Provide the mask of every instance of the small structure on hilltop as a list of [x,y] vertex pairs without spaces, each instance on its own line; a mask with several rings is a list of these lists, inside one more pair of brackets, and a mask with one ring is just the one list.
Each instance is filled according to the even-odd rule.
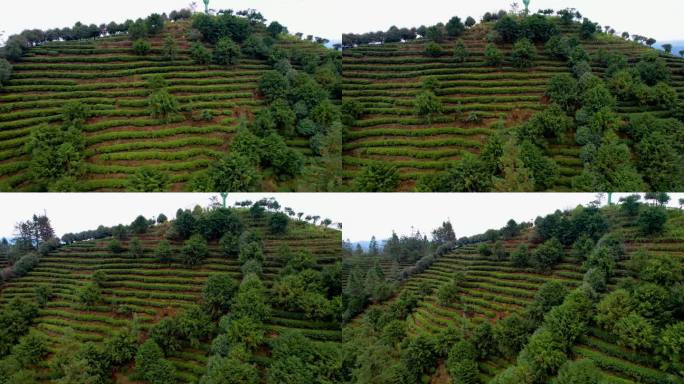
[[[211,0],[203,0],[203,1],[205,5],[205,13],[208,14],[209,14],[209,1]],[[530,1],[528,0],[527,0],[528,2]]]
[[[529,13],[529,5],[531,0],[523,0],[523,2],[525,6],[525,15],[528,15]],[[205,0],[205,4],[207,1]]]
[[[228,195],[228,193],[226,192],[221,192],[220,195],[222,199],[223,207],[224,208],[226,208],[226,202]],[[208,0],[205,0],[205,2],[208,2]]]

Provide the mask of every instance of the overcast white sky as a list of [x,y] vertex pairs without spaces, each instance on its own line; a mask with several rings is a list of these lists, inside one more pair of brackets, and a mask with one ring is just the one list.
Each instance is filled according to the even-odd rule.
[[[346,12],[353,12],[353,16],[345,18],[344,33],[358,33],[381,30],[387,30],[390,26],[407,27],[436,24],[438,22],[445,22],[454,15],[464,18],[471,15],[478,21],[484,13],[503,9],[508,10],[513,0],[479,0],[475,1],[457,0],[425,0],[415,1],[393,0],[344,0]],[[530,8],[534,13],[539,9],[551,8],[556,10],[571,7],[577,8],[585,16],[602,25],[609,25],[621,33],[626,30],[632,34],[641,34],[661,40],[669,40],[684,39],[684,32],[681,27],[684,10],[684,0],[652,0],[645,2],[630,0],[615,1],[597,0],[531,0]],[[516,0],[521,6],[523,0]]]
[[[209,205],[211,197],[219,194],[181,193],[138,193],[134,194],[120,193],[96,193],[76,194],[36,193],[38,194],[20,193],[15,194],[5,193],[0,195],[0,238],[14,236],[14,223],[30,219],[33,214],[46,212],[56,232],[60,237],[65,233],[94,229],[101,225],[109,226],[130,223],[140,214],[148,218],[154,217],[163,212],[168,218],[173,218],[178,208],[191,209],[198,205],[205,206]],[[265,197],[275,197],[282,207],[290,207],[297,212],[319,215],[323,218],[329,218],[335,222],[339,222],[339,207],[329,195],[323,194],[294,193],[290,194],[233,193],[228,196],[228,206],[238,201],[249,200],[255,201]]]
[[[369,240],[373,234],[378,239],[390,238],[393,229],[400,235],[411,233],[412,227],[428,235],[444,221],[450,219],[457,237],[466,236],[482,233],[488,229],[503,227],[511,217],[518,222],[532,221],[538,216],[552,213],[557,209],[571,209],[580,204],[584,205],[597,199],[595,194],[553,193],[517,193],[499,194],[494,193],[476,194],[469,193],[461,194],[347,194],[344,198],[344,205],[355,208],[339,216],[344,224],[343,237],[353,242]],[[684,198],[684,194],[671,194],[671,206],[677,206],[678,198]],[[615,194],[612,201],[617,202],[622,194]],[[608,202],[605,196],[603,203]]]
[[[450,218],[457,236],[467,236],[481,233],[488,229],[503,227],[511,217],[519,222],[532,220],[538,216],[551,213],[557,209],[570,209],[595,200],[595,194],[528,193],[524,194],[364,194],[340,193],[240,194],[229,194],[228,204],[248,199],[254,201],[267,197],[275,197],[283,207],[292,207],[295,211],[318,215],[344,224],[343,238],[358,241],[368,240],[373,234],[379,239],[388,238],[394,229],[398,234],[409,234],[412,227],[428,234],[445,220]],[[23,194],[0,194],[0,237],[12,237],[16,221],[28,219],[35,213],[46,211],[58,235],[96,228],[100,224],[109,226],[121,223],[128,224],[139,214],[150,217],[163,213],[172,218],[178,208],[192,208],[198,204],[206,207],[212,194],[111,194],[101,193],[79,194]],[[676,206],[679,198],[684,198],[684,194],[671,194],[671,205]],[[615,194],[614,202],[622,195]]]
[[[78,21],[88,24],[99,24],[114,21],[120,23],[128,19],[134,19],[147,16],[152,13],[160,13],[188,7],[192,0],[116,0],[112,1],[92,0],[26,0],[22,1],[2,0],[3,5],[0,14],[0,31],[5,31],[6,36],[18,33],[25,29],[39,28],[43,30],[58,27],[72,26]],[[270,21],[275,20],[288,27],[291,33],[299,32],[323,37],[339,42],[343,29],[341,24],[340,11],[343,4],[343,0],[211,0],[210,9],[231,9],[240,10],[250,8],[257,9]],[[204,8],[202,0],[196,0],[199,10]]]

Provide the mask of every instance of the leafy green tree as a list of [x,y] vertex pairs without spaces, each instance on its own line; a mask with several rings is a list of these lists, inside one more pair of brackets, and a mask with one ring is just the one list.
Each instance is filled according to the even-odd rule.
[[168,35],[164,41],[164,45],[162,49],[162,56],[165,60],[172,61],[177,60],[178,56],[178,48],[177,44],[175,40],[172,36]]
[[263,248],[261,243],[254,241],[250,241],[245,244],[241,244],[240,247],[238,261],[239,259],[240,264],[243,264],[250,260],[255,260],[263,264],[264,259]]
[[501,354],[508,357],[516,356],[526,343],[533,329],[533,325],[525,318],[516,313],[512,313],[496,323],[493,328],[494,338],[498,349]]
[[652,321],[668,317],[672,303],[669,292],[663,287],[652,283],[643,283],[636,286],[632,293],[632,306],[635,312],[641,316]]
[[597,305],[596,321],[598,325],[607,330],[612,330],[618,320],[628,315],[631,311],[631,298],[629,292],[623,289],[618,289],[606,295]]
[[259,91],[266,97],[269,102],[280,98],[286,97],[290,85],[288,79],[284,75],[277,71],[269,71],[262,76],[259,82]]
[[532,370],[528,365],[523,365],[518,364],[511,366],[495,376],[488,384],[531,384],[535,383],[534,376]]
[[153,384],[172,383],[176,383],[176,374],[174,366],[170,362],[164,358],[164,355],[160,347],[152,340],[148,339],[145,343],[142,344],[137,353],[135,359],[135,366],[136,370],[144,379]]
[[584,18],[580,28],[580,37],[583,39],[591,39],[594,35],[599,29],[597,24],[593,22],[586,18]]
[[29,332],[29,334],[20,338],[19,343],[12,348],[12,354],[23,367],[33,366],[40,363],[45,356],[49,354],[48,341],[44,335],[34,332]]
[[591,161],[586,163],[582,174],[573,180],[573,186],[578,189],[589,190],[599,190],[612,191],[625,190],[632,191],[641,190],[644,184],[642,178],[633,165],[631,161],[631,153],[626,144],[620,142],[619,138],[612,132],[607,132],[604,137],[600,146],[587,154]]
[[341,110],[341,115],[342,121],[345,125],[349,126],[353,126],[356,121],[363,115],[364,109],[362,104],[356,100],[345,99],[342,103]]
[[526,365],[530,367],[533,373],[536,382],[547,382],[549,377],[562,365],[567,361],[567,357],[564,351],[564,346],[555,337],[553,333],[544,328],[541,328],[531,336],[529,341],[518,357],[518,364]]
[[585,235],[581,235],[575,242],[572,249],[571,254],[575,259],[582,261],[586,260],[590,254],[593,249],[594,249],[595,243],[591,237]]
[[443,51],[440,45],[435,42],[427,42],[429,43],[425,44],[424,50],[424,54],[427,56],[434,57],[438,57],[442,55]]
[[548,240],[536,248],[532,253],[530,258],[530,262],[532,266],[541,271],[548,271],[557,263],[562,259],[564,255],[562,245],[556,238]]
[[87,309],[92,308],[96,304],[100,303],[103,299],[102,295],[102,291],[100,286],[94,282],[89,282],[80,289],[78,291],[76,295],[79,302]]
[[161,15],[157,13],[153,13],[145,19],[146,28],[150,35],[155,35],[163,31],[165,22],[165,18]]
[[638,226],[641,232],[645,235],[655,235],[663,232],[667,219],[667,212],[661,207],[652,207],[644,206],[641,211],[638,218]]
[[10,79],[12,74],[12,67],[10,63],[5,59],[4,58],[0,58],[0,89],[9,82]]
[[454,58],[456,62],[458,62],[462,63],[466,62],[469,56],[469,53],[463,40],[459,39],[456,43],[455,45],[454,52]]
[[262,281],[255,274],[245,276],[240,286],[238,293],[235,297],[231,312],[236,317],[246,317],[258,322],[263,322],[271,317],[271,309],[267,299],[266,289]]
[[502,42],[507,43],[512,43],[518,39],[520,35],[520,26],[518,22],[515,18],[510,15],[505,15],[499,19],[494,26],[494,31],[498,32],[498,35]]
[[447,363],[447,368],[451,378],[456,382],[466,384],[474,384],[480,382],[479,375],[479,370],[478,363],[474,360],[467,359],[453,362],[451,364]]
[[154,252],[155,256],[160,262],[167,263],[173,260],[173,253],[171,249],[169,241],[165,240],[160,240],[157,245]]
[[226,357],[214,356],[209,359],[206,373],[202,377],[199,382],[201,384],[258,384],[260,379],[259,372],[255,366],[232,357]]
[[563,60],[567,60],[569,57],[571,49],[570,42],[568,38],[561,35],[555,35],[549,39],[545,45],[545,52],[551,56],[556,59]]
[[180,110],[179,104],[176,98],[169,93],[166,89],[159,89],[151,92],[148,98],[148,105],[151,115],[155,119],[159,119],[168,122],[171,116],[178,113]]
[[679,261],[670,255],[655,255],[648,258],[640,271],[639,276],[641,280],[654,283],[666,287],[674,286],[676,284],[681,283],[684,278],[683,271],[684,269]]
[[466,18],[465,25],[467,28],[471,28],[478,23],[476,21],[473,17],[469,16]]
[[177,319],[178,318],[164,317],[156,324],[152,328],[149,333],[150,339],[154,341],[164,353],[171,353],[179,351],[182,347],[181,342],[181,333]]
[[228,37],[224,37],[219,40],[216,45],[214,49],[213,56],[213,61],[215,64],[228,66],[236,64],[241,54],[240,49],[234,41]]
[[495,45],[490,43],[486,47],[484,52],[485,54],[485,61],[487,65],[492,66],[500,66],[503,62],[503,58],[504,60],[503,54]]
[[448,169],[446,174],[448,191],[455,192],[486,192],[492,189],[492,185],[491,174],[486,163],[477,157],[467,152],[460,161],[452,167]]
[[254,191],[261,183],[261,178],[256,167],[250,160],[239,153],[231,152],[212,164],[206,174],[202,178],[194,180],[193,189],[196,191],[212,191],[219,190],[235,192]]
[[232,303],[233,298],[237,292],[238,288],[237,284],[229,274],[212,274],[207,280],[203,288],[202,294],[203,302],[205,306],[215,319],[228,312]]
[[227,333],[229,344],[242,344],[246,346],[248,350],[256,350],[265,340],[265,330],[262,323],[246,316],[241,316],[243,317],[230,318],[225,326]]
[[137,332],[125,328],[124,330],[116,332],[110,339],[105,342],[104,349],[105,354],[114,366],[120,366],[129,362],[134,358],[138,348],[137,336]]
[[680,372],[684,371],[684,363],[682,359],[684,356],[684,322],[680,321],[676,323],[667,325],[660,334],[657,344],[657,350],[661,364],[661,369]]
[[132,49],[135,54],[140,56],[144,56],[148,54],[150,52],[151,48],[149,41],[148,41],[144,39],[139,39],[135,41],[134,41],[132,45]]
[[568,361],[560,367],[557,377],[552,382],[552,384],[599,384],[602,379],[602,373],[590,359],[583,359],[582,360]]
[[567,116],[564,111],[559,105],[554,103],[541,112],[536,113],[528,122],[518,128],[517,136],[521,141],[528,140],[542,147],[546,146],[548,141],[553,140],[562,139],[568,131],[572,129],[574,125],[572,119]]
[[426,32],[425,36],[427,39],[437,43],[440,43],[444,41],[446,37],[445,34],[445,29],[443,25],[442,24],[438,24],[438,25],[431,26],[426,29]]
[[559,342],[563,343],[564,349],[569,348],[578,338],[586,333],[589,320],[591,316],[586,315],[593,313],[593,304],[587,297],[585,292],[581,290],[576,290],[567,295],[563,303],[559,306],[554,307],[545,315],[544,324],[545,328],[548,329]]
[[271,167],[279,180],[286,180],[301,174],[304,166],[304,158],[302,154],[294,149],[288,147],[281,135],[272,133],[264,139],[263,143],[264,151],[264,155],[262,159],[262,165]]
[[136,218],[129,226],[130,231],[134,234],[142,234],[146,233],[149,227],[149,223],[147,219],[143,216],[139,214]]
[[191,266],[200,264],[209,254],[206,240],[201,236],[201,235],[195,234],[190,237],[185,243],[181,251],[181,261],[186,265]]
[[616,267],[617,262],[616,258],[614,254],[608,247],[604,246],[598,246],[590,253],[587,259],[586,264],[588,268],[596,268],[602,272],[606,278],[610,278],[613,274],[614,270]]
[[159,170],[152,168],[143,167],[138,169],[128,180],[127,190],[130,192],[164,192],[168,191],[170,184],[170,177],[165,173]]
[[45,306],[49,300],[53,297],[54,293],[51,286],[42,284],[35,287],[34,291],[36,298],[36,300],[40,306]]
[[414,102],[414,111],[416,115],[422,117],[426,118],[428,122],[431,122],[433,117],[442,113],[443,108],[441,100],[432,92],[428,91],[425,91],[418,94]]
[[234,257],[238,255],[240,249],[239,238],[235,233],[227,232],[220,238],[219,243],[219,249],[222,256],[227,257]]
[[533,319],[539,322],[543,320],[544,315],[554,307],[562,304],[565,297],[568,293],[567,288],[561,283],[555,281],[551,281],[543,284],[539,289],[535,295],[534,301],[530,304],[528,308]]
[[465,26],[462,22],[460,18],[455,16],[449,20],[445,26],[446,32],[449,37],[457,37],[463,34],[465,30]]
[[267,59],[269,55],[269,48],[262,37],[256,35],[252,35],[242,44],[242,53],[250,57],[258,59]]
[[439,81],[436,77],[432,76],[425,78],[422,83],[421,88],[426,91],[429,91],[434,93],[438,91],[439,90],[441,86]]
[[113,239],[108,243],[107,247],[110,252],[117,254],[117,253],[121,253],[125,250],[124,249],[121,244],[121,242],[117,239]]
[[683,173],[680,166],[682,158],[671,139],[664,134],[658,131],[652,131],[636,145],[636,151],[638,158],[637,166],[646,181],[653,190],[676,190],[681,184],[679,177],[672,177]]
[[[40,189],[53,189],[63,181],[81,176],[85,170],[84,156],[83,152],[85,148],[85,137],[82,132],[83,120],[69,121],[66,112],[77,104],[71,103],[64,106],[63,113],[65,122],[64,127],[39,125],[32,129],[25,148],[30,155],[29,173],[34,183],[38,184]],[[71,183],[72,189],[77,187]],[[66,187],[66,183],[61,186]]]
[[148,37],[149,34],[148,27],[144,20],[139,19],[132,23],[128,27],[128,35],[131,40],[136,41]]
[[398,171],[394,166],[388,164],[378,163],[374,163],[365,167],[356,177],[354,183],[354,190],[361,192],[394,192],[399,185],[400,181]]
[[443,306],[452,306],[458,299],[458,295],[460,291],[459,287],[452,281],[442,284],[437,291],[437,298],[438,303]]
[[524,38],[517,41],[514,45],[511,54],[511,61],[513,65],[520,69],[529,68],[534,66],[534,61],[537,57],[537,53],[536,49],[530,40]]
[[402,353],[402,362],[408,367],[411,374],[418,378],[429,369],[435,366],[437,359],[437,357],[434,351],[434,345],[431,339],[421,335],[414,338],[408,339],[406,343],[406,346]]
[[287,215],[281,212],[277,212],[270,217],[269,221],[269,225],[271,233],[278,234],[282,234],[286,232],[288,227],[289,219]]
[[655,332],[651,323],[641,316],[634,312],[633,312],[615,322],[614,332],[618,339],[618,345],[624,346],[634,350],[646,350],[652,348],[655,337]]
[[636,217],[639,213],[641,205],[639,201],[641,197],[637,193],[629,196],[620,198],[621,205],[620,203],[620,210],[630,217]]
[[198,42],[191,45],[190,55],[195,64],[205,65],[210,63],[212,59],[212,54],[202,43]]
[[275,21],[272,21],[267,28],[267,30],[270,34],[272,37],[276,37],[281,34],[283,33],[287,33],[287,28],[279,23]]
[[397,320],[391,321],[383,327],[382,334],[381,338],[383,342],[389,346],[395,346],[399,344],[406,336],[406,325],[403,321]]
[[649,52],[643,56],[641,60],[637,64],[635,68],[639,75],[646,85],[653,86],[662,81],[667,81],[670,76],[670,71],[665,61],[655,52]]
[[525,140],[520,145],[520,157],[525,167],[531,172],[535,187],[536,190],[546,190],[552,187],[555,183],[559,175],[559,171],[558,166],[554,160],[544,155],[540,148],[539,148],[527,140]]
[[144,250],[140,241],[138,237],[134,237],[129,243],[128,249],[129,253],[132,258],[142,258],[144,254]]
[[561,74],[553,77],[545,93],[554,103],[560,106],[564,110],[569,113],[574,113],[580,104],[579,85],[576,79],[574,79],[570,74]]
[[511,253],[511,260],[515,266],[522,268],[529,266],[530,260],[530,255],[529,248],[527,244],[521,243],[516,247],[515,251]]

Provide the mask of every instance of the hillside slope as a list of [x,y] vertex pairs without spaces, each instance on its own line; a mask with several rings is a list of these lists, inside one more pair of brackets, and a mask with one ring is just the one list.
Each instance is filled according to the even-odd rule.
[[[549,55],[542,43],[536,43],[537,55],[531,68],[516,69],[509,59],[513,47],[512,43],[496,43],[504,58],[503,65],[497,66],[486,63],[485,52],[494,23],[485,22],[468,29],[458,38],[447,38],[436,44],[442,51],[431,55],[425,52],[431,41],[425,38],[399,43],[360,45],[345,49],[343,58],[344,100],[359,102],[359,116],[350,123],[344,139],[343,160],[346,180],[351,184],[367,166],[388,164],[397,167],[399,181],[396,190],[413,191],[421,176],[436,174],[456,165],[469,153],[478,154],[493,135],[512,131],[548,106],[550,99],[544,95],[553,76],[572,73],[572,66]],[[572,179],[583,171],[583,162],[580,158],[580,145],[575,142],[575,132],[569,132],[563,140],[552,141],[543,152],[559,166],[559,175],[549,190],[573,190]],[[580,44],[591,56],[591,71],[598,76],[604,75],[606,65],[597,60],[597,54],[624,54],[632,67],[646,52],[656,52],[640,44],[604,34],[600,34],[589,40],[582,40]],[[437,80],[435,94],[441,102],[443,113],[434,115],[430,121],[414,113],[414,101],[425,89],[425,82],[429,77]],[[669,83],[676,91],[681,101],[684,96],[684,58],[661,54],[671,72]],[[615,109],[623,118],[649,112],[661,117],[671,116],[667,109],[636,104],[632,101],[620,101]],[[454,59],[454,49],[460,40],[464,43],[467,54],[464,63]],[[580,26],[559,26],[564,36],[575,36]]]
[[[514,380],[489,381],[520,361],[518,353],[508,356],[496,350],[500,332],[504,332],[503,337],[514,338],[520,323],[510,319],[511,314],[517,314],[525,318],[532,307],[538,305],[540,288],[551,282],[559,283],[569,291],[582,286],[588,268],[586,263],[572,256],[573,247],[565,247],[563,258],[544,274],[530,267],[518,267],[507,257],[499,261],[495,256],[483,256],[480,250],[482,243],[459,247],[440,257],[423,272],[410,276],[387,303],[373,306],[348,326],[349,341],[359,348],[367,345],[374,321],[386,324],[379,313],[391,313],[416,298],[416,305],[403,322],[407,338],[388,355],[401,358],[401,365],[409,361],[411,342],[424,337],[435,342],[431,347],[434,360],[426,368],[434,383],[459,382],[447,372],[445,366],[458,372],[452,360],[451,344],[464,339],[475,344],[482,359],[477,359],[477,372],[470,382],[495,383],[524,383],[523,375]],[[568,361],[587,359],[600,369],[603,383],[649,383],[682,382],[682,377],[665,370],[661,359],[653,348],[631,348],[622,344],[619,336],[590,320],[585,332],[568,348]],[[627,287],[630,293],[636,283],[634,271],[630,264],[643,252],[650,257],[665,255],[683,263],[684,240],[681,229],[684,222],[684,216],[680,210],[670,210],[664,232],[656,235],[644,235],[639,231],[636,218],[627,216],[615,207],[602,209],[611,226],[602,241],[606,245],[613,239],[621,239],[620,248],[625,251],[616,261],[607,285],[608,292]],[[520,244],[527,244],[532,254],[539,244],[533,240],[536,232],[533,228],[503,242],[509,257]],[[480,332],[485,324],[494,325],[494,341],[482,341]],[[449,299],[439,298],[451,284],[457,284],[458,288]],[[381,341],[387,337],[390,327],[386,327],[377,334]],[[654,323],[671,321],[667,315],[653,319]],[[584,319],[591,318],[596,312],[577,314]],[[364,359],[371,364],[376,357],[365,355]],[[601,294],[594,299],[595,306],[605,294]],[[652,297],[647,305],[657,305]],[[358,372],[368,372],[365,364]],[[504,328],[508,328],[511,333],[506,335]],[[673,359],[682,358],[675,353]],[[530,329],[525,344],[532,333]],[[503,321],[501,329],[496,325]]]
[[[168,180],[163,190],[189,190],[188,183],[228,153],[238,125],[243,121],[253,121],[257,112],[268,107],[269,103],[258,90],[258,82],[264,74],[273,70],[274,61],[268,62],[269,52],[260,52],[267,57],[244,53],[233,65],[199,64],[191,57],[191,47],[195,42],[187,39],[193,23],[190,19],[172,22],[167,20],[164,31],[149,37],[150,51],[143,56],[133,50],[131,39],[125,34],[94,39],[48,42],[29,48],[19,62],[12,63],[13,73],[9,82],[0,88],[0,182],[5,190],[33,190],[46,188],[32,177],[29,169],[31,157],[26,145],[32,130],[44,124],[59,126],[63,122],[62,107],[69,102],[80,102],[91,108],[82,128],[85,135],[84,172],[76,177],[78,184],[69,188],[85,191],[113,191],[130,189],[127,181],[142,167],[162,172]],[[292,68],[304,72],[298,58],[307,57],[322,65],[333,52],[320,44],[281,33],[269,49],[279,51],[282,58],[289,62],[292,56]],[[153,118],[148,107],[148,80],[159,74],[168,82],[167,92],[178,100],[179,112],[166,119]],[[270,169],[263,169],[262,184],[250,188],[262,190],[282,190],[315,189],[304,180],[299,169],[293,179]],[[321,157],[313,152],[309,137],[295,133],[281,135],[288,147],[302,154],[306,170],[320,166]],[[175,41],[177,53],[173,59],[165,58],[163,52],[168,37]],[[255,36],[269,37],[264,26],[255,25]],[[315,64],[308,71],[313,75],[317,68]],[[215,45],[204,42],[210,50]]]
[[[132,236],[121,242],[124,252],[113,253],[110,246],[111,238],[73,243],[41,257],[39,264],[26,275],[6,283],[0,287],[0,305],[5,306],[14,299],[21,298],[34,301],[37,287],[51,287],[52,295],[34,320],[31,331],[48,338],[50,355],[38,364],[43,383],[51,372],[45,369],[59,350],[67,347],[70,342],[102,344],[122,331],[129,332],[137,326],[146,334],[164,319],[173,318],[203,302],[203,290],[210,277],[219,274],[228,274],[238,282],[245,276],[239,258],[223,256],[217,240],[208,242],[209,256],[197,266],[192,267],[181,263],[183,241],[171,241],[171,261],[163,262],[159,260],[155,250],[174,222],[153,226],[143,235],[137,236],[142,246],[143,257],[130,256]],[[291,219],[285,234],[273,234],[269,229],[268,219],[271,213],[255,220],[246,209],[237,209],[237,213],[244,224],[245,231],[261,236],[263,243],[263,262],[260,275],[267,289],[269,302],[274,294],[271,290],[275,281],[284,277],[284,267],[292,268],[291,258],[302,252],[309,255],[314,264],[308,267],[318,271],[333,270],[340,260],[341,232]],[[259,366],[265,379],[270,360],[269,346],[282,332],[297,331],[309,338],[320,348],[337,345],[341,338],[341,330],[338,322],[332,318],[311,317],[300,311],[284,308],[274,304],[271,315],[265,322],[266,340],[249,360]],[[176,369],[178,382],[195,383],[207,372],[207,361],[214,350],[210,348],[212,340],[203,338],[198,343],[187,346],[166,356]],[[105,275],[101,302],[85,309],[79,295],[83,288],[93,281],[96,272]],[[115,382],[127,383],[132,370],[132,364],[115,370]]]

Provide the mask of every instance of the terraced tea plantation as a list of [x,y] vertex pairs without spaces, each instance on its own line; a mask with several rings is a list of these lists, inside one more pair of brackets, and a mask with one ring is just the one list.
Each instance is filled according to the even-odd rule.
[[[398,168],[400,181],[398,191],[412,191],[419,176],[443,171],[461,160],[465,153],[479,154],[488,138],[498,132],[506,132],[526,121],[535,113],[544,109],[549,100],[544,94],[552,77],[571,72],[567,63],[549,56],[542,44],[535,44],[538,54],[531,68],[522,70],[514,67],[507,58],[500,67],[486,64],[485,51],[493,23],[483,23],[465,31],[459,39],[449,38],[438,44],[442,52],[431,55],[424,53],[429,40],[421,39],[408,42],[362,45],[344,50],[343,60],[344,100],[356,100],[362,107],[362,114],[349,128],[343,147],[343,160],[346,179],[351,182],[363,168],[373,164],[389,164]],[[583,164],[579,157],[580,145],[553,143],[546,150],[546,154],[558,164],[560,176],[552,189],[561,191],[572,189],[572,178],[582,173]],[[582,40],[581,45],[593,58],[599,52],[625,54],[633,65],[649,49],[642,45],[603,34],[592,40]],[[434,93],[441,100],[443,113],[434,115],[430,121],[415,114],[414,101],[423,90],[424,81],[431,77],[438,80],[438,86]],[[670,84],[677,90],[680,100],[684,97],[684,59],[662,54],[671,72]],[[632,102],[620,102],[615,110],[624,116],[650,112],[665,117],[669,116],[668,111],[653,107],[638,106]],[[458,40],[463,40],[468,55],[463,63],[454,59],[454,49]],[[592,73],[601,76],[607,67],[592,60]],[[512,44],[497,44],[504,58],[510,57]],[[576,27],[562,28],[565,35],[578,32]],[[573,131],[566,142],[575,143]]]
[[[507,327],[511,333],[502,337],[514,338],[516,327],[525,323],[518,322],[540,301],[540,295],[549,295],[549,283],[556,283],[568,292],[588,283],[587,265],[573,256],[573,247],[565,247],[563,258],[547,272],[542,273],[530,267],[524,268],[507,259],[499,260],[492,256],[484,256],[481,252],[483,242],[459,247],[440,257],[424,272],[411,276],[386,304],[373,306],[349,325],[350,331],[356,329],[368,339],[368,331],[359,327],[370,327],[384,313],[392,313],[410,301],[407,297],[417,297],[417,305],[405,320],[406,339],[397,353],[403,357],[399,364],[408,364],[412,344],[419,350],[433,349],[435,367],[427,370],[433,382],[457,382],[463,372],[457,362],[458,341],[465,337],[471,343],[476,343],[476,352],[485,359],[477,358],[476,370],[467,370],[470,383],[500,383],[507,373],[526,352],[508,357],[492,351],[491,344],[479,344],[482,332],[488,325],[494,327],[494,338]],[[568,348],[568,361],[590,361],[600,371],[601,383],[651,383],[682,382],[682,376],[666,369],[662,358],[650,348],[626,346],[624,337],[617,329],[611,331],[591,320],[586,329]],[[625,251],[616,261],[606,287],[609,293],[628,286],[623,280],[630,281],[634,275],[635,261],[641,257],[665,257],[680,264],[684,263],[684,240],[681,229],[684,222],[682,211],[670,210],[664,232],[656,235],[644,235],[639,229],[636,218],[627,217],[616,208],[606,208],[602,211],[612,224],[606,239],[624,239],[620,249]],[[520,244],[527,244],[532,254],[538,246],[528,240],[534,236],[535,228],[503,242],[508,255],[512,255]],[[442,298],[444,287],[458,283],[457,294],[450,299]],[[596,305],[593,313],[605,313],[607,298]],[[435,340],[433,347],[419,347],[417,340]],[[382,339],[388,337],[389,329],[396,329],[387,325],[379,334]],[[450,351],[441,344],[456,342],[454,349]],[[671,268],[681,275],[682,267],[675,265]],[[355,343],[365,346],[362,335]],[[643,305],[657,305],[648,298]],[[604,240],[598,244],[608,244],[611,240]],[[517,382],[529,382],[520,377]],[[675,354],[675,360],[682,357]]]
[[[90,107],[91,117],[84,123],[86,171],[80,178],[80,189],[86,191],[109,191],[126,190],[129,177],[143,166],[165,173],[170,179],[172,191],[184,190],[190,180],[226,154],[240,120],[252,120],[255,113],[267,104],[257,92],[257,84],[262,75],[273,68],[265,59],[241,58],[237,64],[229,66],[195,64],[190,55],[191,42],[185,37],[191,23],[187,20],[168,23],[163,33],[149,38],[151,48],[146,56],[135,55],[129,38],[124,35],[96,39],[46,43],[29,49],[20,62],[13,63],[13,74],[9,83],[0,89],[0,183],[7,189],[18,191],[35,189],[28,172],[30,158],[26,145],[31,129],[41,125],[62,125],[62,108],[66,103],[78,101]],[[151,117],[147,99],[148,95],[147,80],[156,75],[162,75],[168,83],[168,92],[178,100],[180,112],[168,121]],[[324,55],[329,51],[321,45],[283,34],[275,44],[279,49]],[[287,145],[304,154],[308,163],[315,163],[319,157],[312,154],[307,137],[286,139]],[[177,56],[172,60],[164,59],[162,52],[167,34],[177,42]],[[263,190],[277,188],[277,182],[268,176]]]
[[[51,286],[53,295],[33,322],[32,331],[49,339],[50,356],[39,363],[41,382],[48,382],[47,371],[43,372],[53,357],[53,353],[64,347],[66,336],[75,338],[79,343],[92,342],[99,344],[121,331],[136,326],[146,331],[166,316],[172,317],[202,301],[202,290],[209,277],[220,273],[231,275],[238,283],[244,275],[237,257],[227,258],[221,255],[217,241],[209,242],[209,256],[199,266],[189,267],[176,259],[181,252],[182,242],[171,241],[171,255],[175,261],[161,263],[154,252],[172,223],[153,226],[139,238],[143,255],[133,259],[126,253],[113,253],[109,245],[111,238],[73,243],[41,257],[40,262],[31,272],[0,287],[0,305],[4,305],[16,298],[34,300],[36,286]],[[286,234],[271,234],[266,218],[252,219],[246,210],[238,210],[246,229],[260,235],[264,244],[264,258],[261,277],[269,290],[287,262],[286,252],[306,252],[312,256],[314,269],[320,270],[340,262],[341,233],[336,230],[311,225],[302,221],[291,220]],[[303,313],[274,306],[271,317],[265,322],[268,344],[285,331],[296,330],[314,342],[317,347],[337,345],[341,338],[340,324],[335,321],[312,320]],[[203,340],[192,348],[186,347],[167,357],[176,370],[178,383],[196,383],[207,371],[207,363],[210,353],[211,340]],[[78,298],[78,291],[92,280],[96,271],[107,276],[102,291],[102,302],[85,311]],[[250,359],[263,372],[270,364],[269,347],[263,347]],[[127,366],[115,374],[116,382],[128,384],[132,366]],[[130,238],[120,243],[125,250],[131,248]]]

